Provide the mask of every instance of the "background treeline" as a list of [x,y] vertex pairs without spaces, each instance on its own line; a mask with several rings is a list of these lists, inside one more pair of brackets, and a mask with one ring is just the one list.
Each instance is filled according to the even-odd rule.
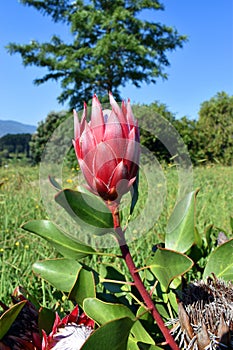
[[0,140],[0,166],[4,161],[8,160],[8,161],[12,159],[29,159],[30,157],[30,141],[32,137],[32,135],[28,133],[23,133],[21,134],[7,134],[1,137]]
[[[224,92],[220,92],[208,101],[203,102],[200,107],[198,120],[194,120],[184,117],[180,119],[176,119],[175,114],[169,111],[165,104],[154,102],[149,105],[143,104],[137,104],[133,105],[134,114],[138,118],[141,131],[141,143],[155,155],[159,161],[163,161],[170,162],[171,155],[167,148],[167,144],[177,142],[177,138],[171,131],[174,127],[186,146],[192,162],[195,166],[201,163],[219,163],[223,165],[233,165],[233,96],[229,96]],[[41,160],[46,143],[53,136],[53,140],[54,148],[50,148],[51,155],[55,160],[58,153],[64,152],[70,141],[70,150],[67,157],[69,164],[77,163],[71,143],[73,136],[73,125],[72,121],[68,123],[64,122],[72,117],[72,113],[65,111],[49,113],[45,120],[39,123],[36,133],[32,135],[28,134],[6,135],[0,139],[0,160],[13,158],[13,155],[20,157],[25,156],[32,164],[38,164]],[[164,122],[164,117],[167,122]]]

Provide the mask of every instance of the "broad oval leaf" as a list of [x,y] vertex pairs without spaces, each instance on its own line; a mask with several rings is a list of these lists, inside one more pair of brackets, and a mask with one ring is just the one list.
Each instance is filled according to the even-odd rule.
[[182,253],[186,252],[195,242],[195,231],[194,233],[195,225],[195,201],[197,190],[189,193],[180,201],[176,205],[169,219],[166,231],[165,240],[165,247]]
[[82,308],[83,306],[83,301],[87,298],[94,298],[96,295],[95,281],[93,272],[91,270],[89,271],[86,269],[82,267],[78,274],[77,279],[69,294],[69,299],[71,300],[75,300]]
[[[96,298],[88,298],[84,300],[83,308],[86,314],[91,318],[101,325],[114,319],[124,317],[128,317],[133,320],[135,320],[135,316],[129,308],[124,305],[104,302]],[[138,341],[142,341],[150,344],[154,344],[154,342],[150,335],[146,331],[138,319],[133,326],[131,331],[134,337]]]
[[52,285],[59,290],[66,292],[69,292],[73,286],[75,282],[80,269],[83,266],[76,261],[71,259],[52,259],[48,260],[41,261],[34,263],[32,267],[34,272]]
[[213,272],[218,278],[222,278],[226,280],[232,281],[233,279],[233,239],[231,239],[225,243],[222,244],[215,249],[210,255],[206,266],[204,271],[203,276],[204,279],[211,275]]
[[126,350],[127,348],[128,339],[130,331],[134,323],[132,319],[128,317],[123,317],[125,318],[116,319],[109,322],[103,325],[93,332],[81,348],[81,350],[101,350],[105,349],[118,350]]
[[158,248],[153,257],[150,264],[149,263],[149,267],[156,277],[160,283],[162,289],[166,291],[171,281],[178,276],[182,275],[192,268],[194,262],[187,256],[181,253],[175,251],[162,248]]
[[95,253],[96,251],[92,248],[82,243],[81,243],[65,234],[65,233],[52,222],[47,220],[36,220],[25,223],[22,227],[23,229],[29,232],[37,235],[45,239],[53,245],[57,250],[60,253],[65,257],[73,259],[81,259],[88,255]]
[[96,234],[103,234],[112,230],[114,226],[113,223],[112,215],[102,200],[101,200],[95,196],[92,196],[82,192],[66,189],[59,192],[55,197],[56,202],[64,208],[72,218],[76,221],[81,225],[89,225],[93,229]]
[[22,301],[16,304],[3,313],[0,318],[0,340],[3,338],[8,331],[15,320],[24,306],[27,301],[25,300],[26,301]]

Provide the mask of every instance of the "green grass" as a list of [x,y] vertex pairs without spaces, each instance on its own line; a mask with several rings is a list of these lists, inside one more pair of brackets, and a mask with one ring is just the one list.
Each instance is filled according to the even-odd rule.
[[[56,252],[45,241],[23,231],[20,226],[27,221],[37,219],[47,219],[47,214],[41,202],[39,183],[39,169],[35,167],[24,166],[24,167],[10,165],[8,168],[0,167],[0,301],[9,302],[9,296],[17,285],[24,286],[30,293],[39,298],[41,303],[45,305],[54,302],[56,293],[52,287],[43,282],[37,277],[33,275],[31,266],[35,261],[56,256]],[[231,235],[230,218],[233,214],[233,167],[228,167],[215,166],[211,167],[195,168],[194,173],[194,189],[200,188],[197,198],[197,226],[201,234],[210,223]],[[138,267],[150,253],[152,246],[163,239],[166,227],[167,220],[176,201],[177,187],[177,175],[174,168],[167,168],[164,172],[167,182],[167,197],[161,215],[148,234],[130,244],[131,249]],[[74,169],[70,174],[66,172],[67,178],[63,180],[66,186],[73,186],[75,173]],[[97,257],[93,257],[92,264],[95,264]]]

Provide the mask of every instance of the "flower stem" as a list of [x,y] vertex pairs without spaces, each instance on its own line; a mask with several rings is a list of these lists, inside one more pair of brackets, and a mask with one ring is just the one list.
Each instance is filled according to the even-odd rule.
[[161,331],[167,343],[172,350],[180,350],[169,331],[169,330],[165,325],[162,318],[159,313],[145,287],[137,270],[128,247],[125,240],[124,231],[121,229],[120,222],[118,207],[109,207],[112,212],[114,227],[116,234],[117,239],[124,259],[134,282],[134,284],[141,296],[144,302],[150,311],[153,317]]

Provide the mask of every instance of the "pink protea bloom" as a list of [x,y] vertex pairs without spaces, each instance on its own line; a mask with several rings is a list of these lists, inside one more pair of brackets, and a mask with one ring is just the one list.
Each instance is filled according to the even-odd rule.
[[133,115],[129,99],[127,105],[123,100],[121,109],[110,92],[109,97],[112,110],[103,110],[99,101],[96,95],[93,96],[91,117],[89,123],[87,120],[87,107],[84,103],[84,110],[80,123],[76,111],[74,111],[74,138],[73,143],[78,161],[90,191],[99,196],[107,202],[115,202],[119,203],[122,195],[129,191],[137,176],[140,151],[139,138],[139,130],[137,122]]
[[84,313],[79,316],[78,306],[76,306],[70,314],[66,316],[61,320],[57,313],[56,318],[51,333],[47,336],[43,330],[42,350],[76,350],[80,349],[83,344],[93,331],[94,326],[94,322],[85,315]]

